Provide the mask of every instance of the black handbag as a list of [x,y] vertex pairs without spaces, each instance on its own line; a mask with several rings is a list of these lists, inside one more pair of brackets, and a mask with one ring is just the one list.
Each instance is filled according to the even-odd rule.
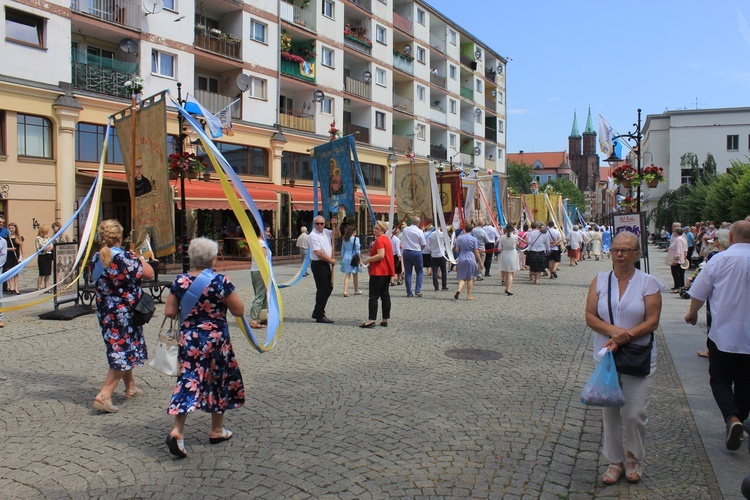
[[151,294],[142,291],[141,299],[136,304],[133,309],[133,324],[136,326],[141,326],[149,322],[153,316],[156,310],[154,300]]
[[359,254],[355,254],[352,258],[350,262],[351,267],[355,267],[359,266],[360,262],[360,258]]
[[[644,377],[650,374],[651,368],[651,355],[654,336],[653,332],[650,333],[650,342],[646,345],[635,345],[630,343],[620,346],[613,354],[618,373],[623,374],[640,377]],[[608,284],[608,305],[610,321],[614,326],[614,324],[611,300],[612,271],[610,270]]]

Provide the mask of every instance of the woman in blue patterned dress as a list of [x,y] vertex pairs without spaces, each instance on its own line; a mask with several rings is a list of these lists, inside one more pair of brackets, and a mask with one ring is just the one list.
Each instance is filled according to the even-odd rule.
[[[198,409],[212,414],[212,420],[209,441],[213,445],[232,438],[232,432],[223,427],[224,411],[245,405],[244,387],[240,370],[230,339],[226,315],[228,309],[234,316],[244,316],[244,305],[230,280],[222,274],[213,274],[207,286],[202,290],[190,290],[200,297],[188,313],[180,327],[179,352],[181,367],[167,413],[175,416],[173,429],[165,441],[171,453],[179,458],[187,457],[184,445],[184,427],[188,413]],[[196,238],[191,241],[188,251],[192,268],[189,273],[178,275],[172,285],[165,307],[165,316],[176,319],[185,294],[198,275],[217,264],[218,244],[206,238]]]
[[467,300],[474,300],[472,295],[473,281],[482,265],[477,240],[472,234],[474,227],[471,223],[466,223],[464,231],[455,239],[454,249],[458,251],[457,268],[457,277],[459,281],[458,289],[454,295],[454,299],[458,300],[465,284],[467,292]]
[[354,295],[359,295],[362,293],[359,289],[358,284],[358,275],[361,271],[361,265],[352,266],[351,261],[354,256],[358,256],[358,262],[361,262],[361,247],[359,238],[357,236],[357,231],[355,226],[349,225],[346,229],[342,238],[341,255],[341,272],[345,273],[343,291],[343,297],[349,297],[348,290],[350,276],[353,280],[354,290]]
[[141,366],[147,358],[147,351],[142,326],[133,326],[133,307],[142,297],[141,279],[152,279],[154,275],[152,267],[141,257],[121,249],[123,228],[117,220],[105,220],[98,226],[98,238],[102,245],[100,250],[93,258],[95,276],[97,317],[102,330],[109,367],[107,375],[100,392],[96,395],[93,405],[96,409],[110,413],[117,412],[119,408],[112,404],[111,397],[119,382],[123,379],[125,386],[125,399],[140,395],[142,391],[135,384],[132,369],[136,366]]

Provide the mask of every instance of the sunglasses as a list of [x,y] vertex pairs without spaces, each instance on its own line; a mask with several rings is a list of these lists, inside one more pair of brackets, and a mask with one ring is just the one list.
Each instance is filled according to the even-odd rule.
[[316,222],[313,224],[318,225],[325,225],[325,222]]

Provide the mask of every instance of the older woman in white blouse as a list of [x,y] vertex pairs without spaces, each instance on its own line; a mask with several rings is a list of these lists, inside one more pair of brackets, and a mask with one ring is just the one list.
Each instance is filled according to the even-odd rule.
[[[610,272],[600,272],[590,285],[586,306],[586,324],[597,333],[594,340],[594,357],[604,347],[616,352],[624,344],[647,345],[653,340],[651,334],[658,326],[662,304],[661,292],[663,285],[658,279],[635,268],[640,255],[639,238],[631,232],[622,232],[614,238],[611,249],[614,270]],[[619,377],[626,405],[620,408],[603,407],[603,454],[610,463],[601,480],[606,484],[616,484],[624,473],[628,481],[634,483],[639,481],[643,474],[642,463],[645,453],[645,427],[647,420],[646,410],[651,392],[656,363],[656,348],[654,343],[651,349],[651,374],[641,377],[619,373]],[[623,431],[629,445],[626,452],[623,440]],[[609,304],[610,300],[614,322],[610,322]]]

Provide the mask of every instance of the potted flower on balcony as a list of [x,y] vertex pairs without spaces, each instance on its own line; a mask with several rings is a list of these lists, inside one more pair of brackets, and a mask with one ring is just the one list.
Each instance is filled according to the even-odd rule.
[[612,176],[616,184],[621,185],[626,188],[630,188],[633,182],[638,180],[637,177],[637,173],[633,165],[625,164],[616,168],[612,172]]
[[645,180],[649,188],[656,188],[659,182],[665,181],[664,168],[652,165],[643,169],[643,180]]
[[135,97],[141,96],[144,86],[144,79],[135,75],[131,80],[126,81],[123,85],[126,89],[129,97],[137,96]]
[[202,160],[193,153],[182,152],[184,153],[173,153],[168,156],[168,166],[170,178],[178,178],[182,171],[188,179],[197,179],[200,173],[204,171],[206,167]]

